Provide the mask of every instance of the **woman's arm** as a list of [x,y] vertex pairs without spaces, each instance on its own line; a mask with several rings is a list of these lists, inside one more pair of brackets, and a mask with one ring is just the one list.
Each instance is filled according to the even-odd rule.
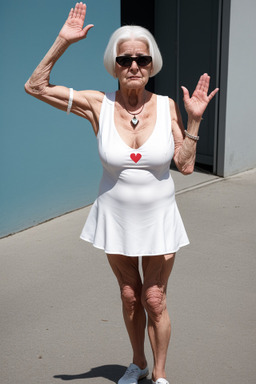
[[174,157],[175,164],[180,172],[184,174],[191,174],[194,169],[196,154],[197,139],[201,120],[202,120],[202,116],[208,104],[218,91],[218,87],[208,95],[208,93],[210,78],[207,74],[203,74],[200,78],[196,88],[191,98],[190,98],[188,90],[184,87],[182,87],[184,98],[183,97],[185,109],[188,115],[187,132],[191,137],[186,136],[182,121],[181,115],[177,104],[170,100],[170,105],[172,121],[172,128],[175,146]]
[[[53,45],[25,84],[25,89],[27,93],[61,110],[66,111],[67,109],[70,94],[69,88],[50,84],[50,74],[53,66],[71,44],[83,39],[86,38],[88,31],[94,26],[90,24],[83,28],[86,12],[86,5],[82,3],[77,3],[75,9],[71,9],[68,17],[58,36]],[[98,118],[103,95],[101,92],[93,91],[74,91],[73,102],[71,110],[74,113],[87,119],[91,122],[96,134],[97,132]]]

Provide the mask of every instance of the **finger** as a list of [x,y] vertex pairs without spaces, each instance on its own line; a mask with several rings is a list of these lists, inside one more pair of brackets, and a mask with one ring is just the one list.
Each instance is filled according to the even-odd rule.
[[204,74],[203,77],[202,89],[204,93],[205,92],[207,94],[209,89],[210,81],[210,76],[207,75],[209,74]]
[[209,94],[208,98],[209,102],[216,94],[219,90],[219,88],[217,88]]
[[189,92],[187,88],[183,86],[181,86],[183,93],[183,100],[185,101],[189,99],[190,97]]
[[83,21],[84,21],[86,12],[86,5],[82,3],[77,3],[75,7],[74,13],[74,17]]
[[81,3],[77,3],[77,8],[76,6],[77,10],[77,16],[79,19],[81,12]]
[[81,9],[80,17],[84,20],[85,19],[86,11],[86,4],[82,4]]
[[73,11],[73,17],[76,17],[77,16],[78,8],[78,4],[77,2]]
[[92,24],[90,24],[86,26],[83,30],[84,34],[84,38],[88,37],[87,36],[88,31],[95,26]]
[[209,88],[210,78],[207,73],[204,73],[200,78],[197,85],[196,90],[200,91],[205,92],[207,93]]
[[80,13],[80,3],[76,3],[74,10],[74,17],[79,17]]
[[79,18],[83,18],[83,15],[85,15],[85,3],[84,5],[81,1],[78,5],[77,10],[78,8],[78,12],[77,15]]
[[196,86],[195,90],[200,91],[202,91],[203,85],[203,75],[201,75]]
[[74,13],[74,9],[72,7],[71,10],[70,10],[68,18],[72,18]]
[[203,79],[203,75],[201,75],[198,82],[196,87],[195,90],[200,91],[202,90]]

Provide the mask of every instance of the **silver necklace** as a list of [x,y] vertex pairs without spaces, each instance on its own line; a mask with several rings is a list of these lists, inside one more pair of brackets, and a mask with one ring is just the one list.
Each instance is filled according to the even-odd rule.
[[139,115],[142,111],[144,107],[145,103],[146,95],[144,98],[143,104],[140,110],[140,111],[135,114],[130,112],[126,107],[125,102],[124,105],[126,110],[129,114],[133,116],[133,117],[130,121],[133,126],[133,128],[135,128],[139,122],[139,121],[136,116],[137,115]]

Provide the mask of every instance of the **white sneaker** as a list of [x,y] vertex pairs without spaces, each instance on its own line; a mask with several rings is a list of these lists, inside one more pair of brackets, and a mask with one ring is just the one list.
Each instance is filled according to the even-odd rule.
[[152,384],[169,384],[169,383],[166,379],[162,378],[159,378],[155,383],[152,379]]
[[148,372],[148,367],[142,370],[136,365],[132,363],[127,369],[124,375],[119,379],[118,384],[138,384],[138,381],[144,378],[148,375],[149,371]]

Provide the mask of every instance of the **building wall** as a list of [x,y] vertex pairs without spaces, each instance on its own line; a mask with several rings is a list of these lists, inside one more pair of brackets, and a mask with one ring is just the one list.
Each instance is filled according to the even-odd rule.
[[231,0],[230,24],[228,66],[227,87],[227,97],[225,123],[224,150],[223,157],[223,164],[221,172],[223,176],[227,176],[252,168],[256,166],[256,154],[255,145],[256,141],[255,118],[255,100],[256,78],[255,74],[256,62],[256,53],[255,44],[256,26],[255,22],[256,8],[256,4],[255,0]]
[[164,64],[162,71],[154,78],[154,92],[168,95],[179,102],[184,121],[186,123],[186,114],[183,107],[182,96],[180,85],[185,84],[189,90],[193,90],[199,75],[204,72],[208,72],[211,77],[210,90],[220,86],[220,91],[211,102],[206,111],[200,129],[200,138],[197,151],[197,163],[212,165],[214,173],[220,176],[228,176],[252,168],[256,166],[256,152],[254,148],[256,136],[254,125],[254,92],[256,79],[254,75],[256,65],[255,34],[255,27],[256,4],[255,0],[213,0],[209,1],[197,0],[192,2],[188,0],[172,0],[150,1],[145,14],[146,0],[139,2],[139,12],[133,13],[134,0],[128,3],[124,0],[122,2],[124,23],[133,22],[150,28],[156,38],[163,56]]
[[[98,158],[96,140],[91,127],[87,121],[72,114],[68,116],[64,113],[27,95],[24,90],[24,84],[55,39],[67,16],[71,7],[75,5],[75,1],[65,0],[47,0],[41,1],[27,0],[21,1],[15,0],[1,4],[0,22],[1,46],[1,55],[0,68],[1,78],[0,97],[1,103],[0,128],[0,237],[26,228],[82,206],[90,204],[96,196],[102,167]],[[96,26],[89,32],[87,39],[71,46],[55,66],[51,76],[51,83],[64,85],[78,89],[97,89],[105,92],[117,89],[117,83],[105,70],[103,63],[103,55],[109,36],[120,24],[120,0],[87,0],[87,23],[92,23]]]

